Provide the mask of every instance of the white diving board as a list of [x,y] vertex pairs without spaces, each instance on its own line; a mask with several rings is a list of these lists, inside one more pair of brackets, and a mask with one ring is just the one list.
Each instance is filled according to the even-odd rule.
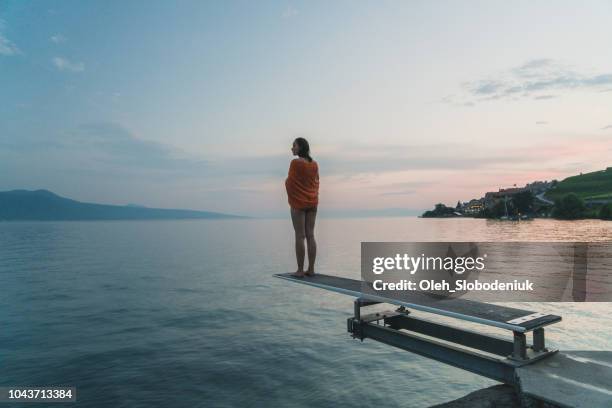
[[397,305],[412,309],[506,329],[521,333],[538,329],[561,321],[560,316],[536,312],[486,303],[462,299],[448,298],[436,298],[423,293],[389,292],[380,295],[374,294],[372,288],[367,292],[363,291],[365,283],[359,280],[321,274],[317,274],[311,277],[298,278],[289,273],[275,274],[274,276],[282,279],[372,301]]

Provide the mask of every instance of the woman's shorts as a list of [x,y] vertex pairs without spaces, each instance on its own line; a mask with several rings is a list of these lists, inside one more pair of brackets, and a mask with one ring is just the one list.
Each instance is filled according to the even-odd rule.
[[306,213],[311,212],[317,212],[317,207],[315,206],[313,207],[309,207],[300,209],[296,209],[292,208],[292,210],[298,211],[302,211]]

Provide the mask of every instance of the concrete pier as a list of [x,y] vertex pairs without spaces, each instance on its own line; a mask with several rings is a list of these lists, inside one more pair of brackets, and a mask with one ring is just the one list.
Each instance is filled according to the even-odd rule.
[[519,368],[515,371],[519,379],[520,389],[523,394],[564,407],[587,408],[612,408],[612,352],[604,351],[562,351],[542,360]]
[[557,405],[529,398],[528,399],[516,392],[514,387],[502,384],[497,385],[475,391],[460,398],[430,407],[428,408],[522,408],[561,408]]

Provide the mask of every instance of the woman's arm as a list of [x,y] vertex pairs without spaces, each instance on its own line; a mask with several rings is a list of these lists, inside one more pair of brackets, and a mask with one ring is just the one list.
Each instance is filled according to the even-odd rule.
[[295,160],[296,159],[292,160],[289,167],[288,176],[285,182],[286,190],[288,194],[290,194],[291,188],[291,179],[294,179],[296,170],[295,169]]

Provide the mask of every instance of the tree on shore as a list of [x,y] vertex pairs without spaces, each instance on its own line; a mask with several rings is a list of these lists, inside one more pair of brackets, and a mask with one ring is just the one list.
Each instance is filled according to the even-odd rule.
[[533,209],[534,197],[533,193],[530,191],[524,191],[513,195],[512,200],[514,206],[519,213],[524,214],[531,213]]
[[512,213],[512,205],[510,201],[504,202],[504,200],[498,200],[494,205],[490,207],[486,207],[479,212],[479,213],[475,215],[475,218],[480,218],[495,219]]
[[433,210],[425,211],[427,212],[423,213],[422,217],[445,217],[454,216],[455,209],[451,207],[447,207],[447,206],[441,203],[438,203]]
[[612,203],[609,203],[602,206],[599,211],[599,218],[605,220],[612,220]]
[[570,193],[555,201],[552,217],[560,219],[569,219],[567,220],[583,218],[585,216],[586,208],[583,200],[574,193]]
[[512,210],[512,206],[510,202],[508,201],[502,200],[498,200],[494,205],[491,211],[492,218],[498,218],[511,214]]

